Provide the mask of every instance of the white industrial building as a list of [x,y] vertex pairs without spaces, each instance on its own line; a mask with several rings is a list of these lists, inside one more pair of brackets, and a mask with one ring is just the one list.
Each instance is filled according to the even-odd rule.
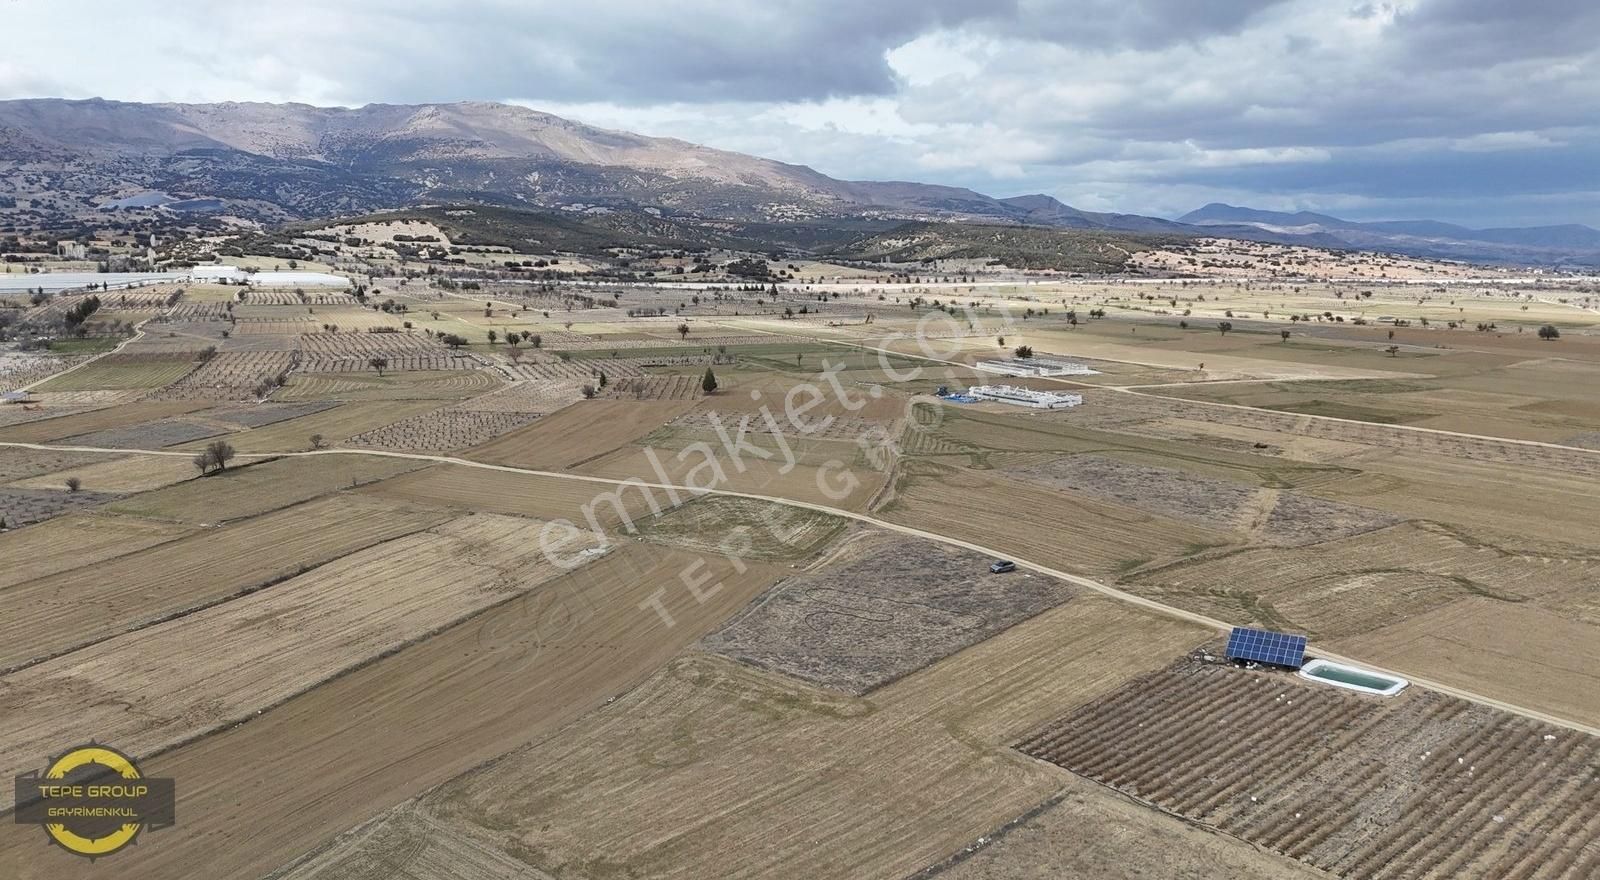
[[1004,358],[979,361],[974,365],[978,370],[1016,376],[1046,376],[1091,375],[1097,372],[1080,363],[1046,358]]
[[1084,403],[1081,395],[1072,393],[1031,389],[1007,385],[984,385],[970,387],[967,391],[968,395],[975,398],[1043,409],[1051,409],[1075,407]]

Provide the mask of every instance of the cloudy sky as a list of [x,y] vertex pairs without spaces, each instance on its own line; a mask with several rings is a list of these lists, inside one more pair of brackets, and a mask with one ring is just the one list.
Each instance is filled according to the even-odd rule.
[[0,98],[54,96],[156,101],[261,100],[350,105],[475,99],[516,102],[608,127],[676,137],[808,165],[840,178],[917,180],[967,186],[999,197],[1044,191],[1080,208],[1174,216],[1213,200],[1282,210],[1311,209],[1362,219],[1430,217],[1476,225],[1600,222],[1600,3],[1593,0],[910,0],[463,0],[275,0],[271,2],[0,0],[6,52],[0,55]]

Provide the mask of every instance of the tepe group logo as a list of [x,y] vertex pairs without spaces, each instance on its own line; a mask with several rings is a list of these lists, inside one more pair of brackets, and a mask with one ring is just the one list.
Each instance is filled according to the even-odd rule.
[[15,822],[42,825],[50,841],[67,851],[93,860],[116,853],[136,842],[142,831],[161,829],[175,824],[175,780],[142,775],[134,760],[115,749],[94,742],[73,748],[51,760],[43,772],[34,771],[15,777]]

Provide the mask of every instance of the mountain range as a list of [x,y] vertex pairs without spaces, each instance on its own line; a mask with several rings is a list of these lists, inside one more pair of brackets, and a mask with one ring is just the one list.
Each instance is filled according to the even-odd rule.
[[1475,230],[1429,221],[1355,223],[1319,214],[1284,214],[1213,204],[1174,220],[1138,215],[1081,211],[1043,194],[996,198],[967,189],[911,182],[843,181],[807,167],[666,139],[598,128],[524,107],[482,102],[328,108],[295,103],[142,104],[99,100],[26,99],[0,102],[0,215],[22,213],[37,219],[108,209],[220,210],[269,223],[459,202],[584,213],[631,212],[766,224],[880,221],[961,221],[1096,230],[1244,238],[1315,246],[1386,250],[1433,257],[1539,263],[1600,263],[1600,231],[1581,226]]

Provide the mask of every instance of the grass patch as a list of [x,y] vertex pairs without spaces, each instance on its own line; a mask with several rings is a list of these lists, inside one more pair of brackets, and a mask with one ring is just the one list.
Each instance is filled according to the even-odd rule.
[[54,354],[79,355],[97,354],[112,350],[123,340],[118,337],[90,337],[78,339],[54,339],[49,344],[49,351]]
[[1404,414],[1382,411],[1324,399],[1313,399],[1300,402],[1284,404],[1264,404],[1263,408],[1284,412],[1335,418],[1379,424],[1402,424],[1424,418],[1432,417],[1434,413],[1412,414]]

